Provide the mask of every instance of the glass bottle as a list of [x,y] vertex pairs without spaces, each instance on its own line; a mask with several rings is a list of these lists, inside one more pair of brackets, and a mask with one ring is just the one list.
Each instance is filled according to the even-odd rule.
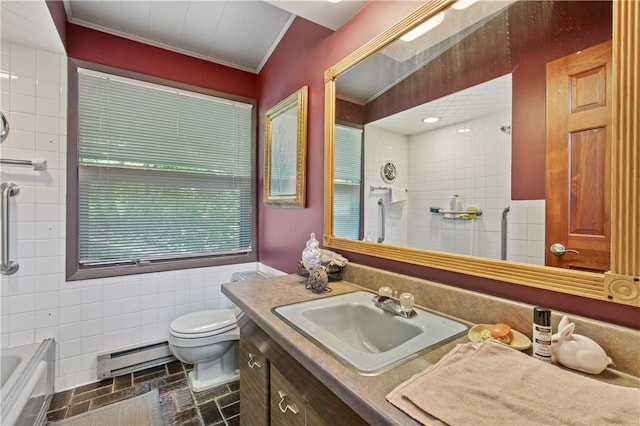
[[310,239],[307,241],[306,246],[302,253],[302,262],[307,271],[310,271],[321,266],[321,251],[319,247],[319,242],[316,240],[314,232],[310,234]]

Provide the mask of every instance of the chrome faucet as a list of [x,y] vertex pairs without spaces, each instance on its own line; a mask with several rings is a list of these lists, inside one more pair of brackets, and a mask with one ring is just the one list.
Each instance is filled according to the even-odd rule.
[[414,301],[414,296],[410,293],[402,293],[399,298],[391,297],[391,289],[388,287],[381,287],[377,295],[372,298],[372,300],[375,306],[383,310],[405,318],[411,318],[417,315],[417,312],[413,309]]

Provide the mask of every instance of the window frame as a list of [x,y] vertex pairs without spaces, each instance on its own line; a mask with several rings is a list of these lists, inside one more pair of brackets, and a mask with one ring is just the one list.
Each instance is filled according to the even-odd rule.
[[[102,278],[224,265],[257,261],[257,177],[258,173],[257,160],[257,100],[169,80],[71,58],[68,58],[68,82],[67,155],[66,234],[66,265],[65,272],[67,281]],[[151,83],[234,101],[251,104],[251,162],[252,166],[251,183],[251,252],[244,254],[218,255],[207,255],[166,260],[159,260],[148,263],[121,265],[91,266],[81,266],[79,259],[79,176],[78,145],[78,68],[82,68]]]
[[[364,232],[364,204],[365,200],[364,179],[365,171],[364,148],[364,137],[365,127],[362,125],[337,119],[335,125],[345,128],[360,131],[360,177],[359,192],[358,223],[359,221],[358,230],[358,235],[357,240],[361,240],[365,237]],[[334,180],[332,183],[335,192],[336,181],[335,183],[335,169],[334,172]],[[333,229],[335,234],[335,215],[334,217]],[[334,214],[335,212],[335,205],[334,207]],[[343,236],[338,238],[344,238]]]

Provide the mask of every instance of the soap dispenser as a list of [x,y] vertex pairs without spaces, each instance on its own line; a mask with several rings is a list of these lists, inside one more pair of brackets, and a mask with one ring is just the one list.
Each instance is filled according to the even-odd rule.
[[456,194],[455,194],[451,196],[449,200],[449,211],[452,212],[456,211],[457,209],[459,196]]

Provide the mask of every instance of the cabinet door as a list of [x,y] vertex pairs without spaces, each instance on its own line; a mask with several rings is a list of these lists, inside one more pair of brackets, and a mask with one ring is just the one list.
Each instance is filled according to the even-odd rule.
[[[277,391],[274,387],[274,383],[286,390],[282,391],[288,394],[286,401],[294,401],[300,412],[304,411],[304,424],[310,426],[323,426],[327,425],[338,426],[365,426],[369,424],[364,420],[309,372],[297,362],[284,353],[278,357],[271,359],[271,390],[272,394],[271,405],[271,417],[273,425],[280,425],[299,424],[290,420],[284,423],[274,422],[274,411],[279,411],[279,407],[274,404],[274,398],[278,396]],[[282,416],[277,419],[282,420],[293,416]],[[286,403],[282,402],[282,408],[286,408]],[[287,410],[287,414],[292,414]],[[276,403],[280,402],[279,398]]]
[[240,347],[240,424],[246,426],[260,426],[269,424],[269,402],[268,398],[269,386],[269,365],[266,358],[250,340],[241,338]]
[[301,426],[305,426],[305,401],[298,393],[293,386],[289,383],[275,366],[271,365],[271,410],[271,423],[274,425]]
[[[319,413],[315,410],[313,406],[307,403],[305,409],[305,426],[325,426],[329,424],[334,425],[338,425],[342,424],[343,419],[331,419],[325,418],[325,415]],[[359,423],[349,423],[347,424],[357,426]],[[348,419],[348,412],[347,415],[347,421]]]

